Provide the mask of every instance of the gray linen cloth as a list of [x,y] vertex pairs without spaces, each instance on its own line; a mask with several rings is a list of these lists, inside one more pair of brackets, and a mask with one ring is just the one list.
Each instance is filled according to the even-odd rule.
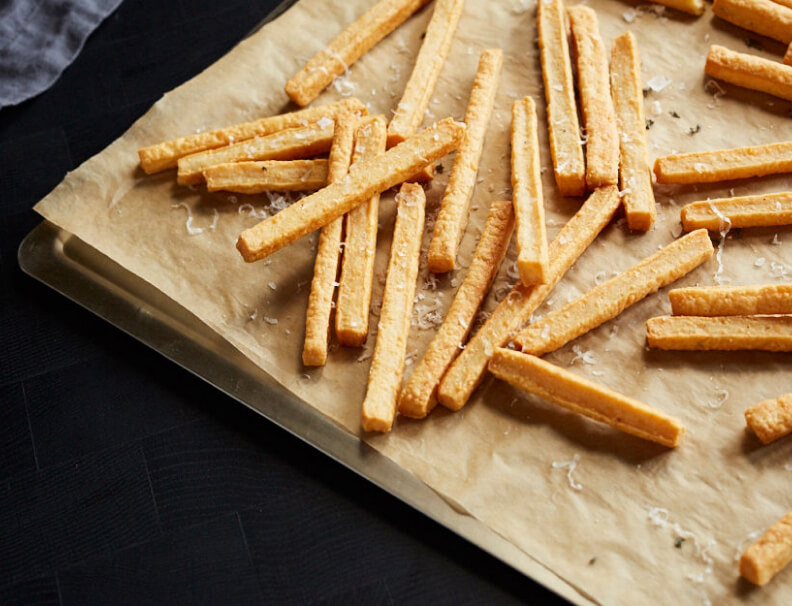
[[123,0],[0,0],[0,108],[17,104],[42,92],[51,86],[65,69],[77,56],[91,33]]

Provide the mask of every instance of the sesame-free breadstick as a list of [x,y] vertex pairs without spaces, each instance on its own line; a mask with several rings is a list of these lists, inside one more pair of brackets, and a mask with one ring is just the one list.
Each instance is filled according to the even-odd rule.
[[611,186],[594,191],[578,211],[560,231],[549,247],[550,269],[548,283],[527,287],[519,283],[515,285],[505,299],[500,302],[486,322],[473,337],[451,366],[438,387],[437,396],[439,403],[452,410],[459,410],[465,405],[485,374],[487,365],[496,347],[502,346],[529,320],[531,315],[541,304],[568,270],[610,221],[620,204],[617,186]]
[[653,348],[667,350],[698,351],[726,351],[755,350],[777,352],[792,351],[792,316],[738,316],[716,317],[681,316],[663,316],[649,319],[646,324],[648,345]]
[[710,200],[691,203],[683,207],[681,211],[681,219],[683,227],[686,231],[703,228],[713,231],[721,231],[723,221],[727,219],[731,228],[780,226],[792,224],[792,192],[780,193]]
[[499,49],[490,49],[482,51],[465,115],[466,133],[457,153],[437,218],[428,252],[428,265],[431,272],[444,273],[454,269],[459,246],[467,224],[468,210],[475,185],[478,168],[488,124],[494,105],[498,82],[503,62],[503,52]]
[[297,104],[304,107],[313,101],[338,76],[342,74],[363,55],[430,0],[381,0],[337,36],[286,83],[284,91]]
[[571,37],[575,51],[581,106],[581,112],[586,133],[586,186],[591,190],[601,186],[618,184],[619,142],[615,114],[610,85],[607,53],[599,31],[599,23],[595,12],[589,7],[578,5],[566,9],[571,27]]
[[262,259],[283,247],[334,220],[372,197],[404,181],[428,164],[434,162],[458,147],[465,133],[465,126],[447,118],[414,135],[401,144],[376,157],[367,159],[356,164],[345,178],[305,198],[241,233],[237,243],[237,248],[248,263]]
[[516,336],[514,341],[525,352],[540,356],[551,352],[617,316],[630,306],[666,285],[682,277],[700,265],[712,256],[714,249],[706,230],[698,230],[675,241],[629,269],[592,289],[580,297],[558,310],[551,312]]
[[747,580],[756,585],[765,585],[792,560],[792,510],[767,530],[763,535],[742,554],[739,564],[740,575]]
[[679,316],[713,316],[758,315],[792,314],[792,284],[768,284],[753,286],[722,286],[690,287],[671,290],[669,294],[673,314]]
[[714,14],[722,19],[747,30],[766,36],[787,44],[792,43],[792,9],[770,0],[714,0],[712,8]]
[[[330,322],[333,306],[333,296],[338,275],[339,256],[341,251],[343,222],[343,217],[339,217],[323,227],[320,231],[307,309],[305,338],[302,356],[303,362],[306,366],[321,366],[326,363],[330,330]],[[354,142],[354,136],[358,121],[357,116],[350,113],[337,117],[333,141],[328,162],[328,184],[336,183],[345,177],[351,164]]]
[[745,417],[748,427],[753,431],[763,444],[768,444],[792,432],[792,392],[773,399],[762,401],[748,408],[745,412]]
[[449,52],[452,40],[464,7],[464,0],[436,0],[433,14],[428,26],[411,75],[405,87],[403,95],[396,108],[394,117],[388,125],[388,146],[391,147],[401,142],[416,131],[422,123],[438,78]]
[[531,355],[503,348],[497,348],[489,364],[489,370],[497,377],[520,389],[539,396],[562,407],[615,428],[626,433],[672,448],[677,446],[685,433],[685,428],[681,421],[637,401]]
[[204,170],[203,175],[206,182],[208,191],[226,191],[247,194],[261,193],[267,191],[305,191],[319,189],[327,184],[328,161],[323,159],[313,160],[242,162],[217,165]]
[[702,14],[705,10],[705,3],[701,0],[649,0],[652,2],[659,4],[684,12],[697,16]]
[[[792,100],[792,67],[760,57],[733,51],[721,46],[713,45],[709,49],[705,66],[705,71],[708,75],[738,86],[767,93],[786,100]],[[791,13],[792,9],[785,9]]]
[[497,201],[492,203],[481,237],[478,243],[469,269],[453,300],[441,326],[400,394],[398,411],[403,415],[416,418],[424,418],[436,405],[436,388],[451,363],[459,353],[469,333],[477,311],[490,288],[508,248],[515,222],[512,201]]
[[651,228],[656,217],[656,205],[652,187],[651,172],[648,157],[640,63],[636,40],[632,33],[627,32],[614,39],[611,58],[611,85],[619,137],[620,157],[620,184],[627,223],[631,230],[647,231]]
[[329,151],[332,144],[335,123],[331,120],[320,121],[308,126],[283,130],[263,137],[257,137],[235,144],[186,156],[178,160],[177,182],[181,185],[190,185],[200,183],[204,180],[203,171],[212,166],[243,161],[278,160],[290,160],[306,158]]
[[537,26],[544,87],[547,106],[547,116],[550,147],[554,169],[555,179],[562,196],[582,196],[586,189],[584,160],[567,37],[563,1],[559,0],[542,0],[537,3]]
[[530,96],[514,102],[512,109],[511,142],[511,178],[513,193],[516,225],[517,265],[522,285],[543,284],[548,280],[549,262],[547,238],[545,224],[538,137],[538,125],[534,101]]
[[254,121],[187,136],[144,148],[138,151],[141,166],[148,175],[167,169],[176,167],[179,159],[185,156],[203,151],[237,143],[251,138],[265,136],[282,130],[308,125],[323,119],[334,120],[340,115],[351,112],[363,115],[367,112],[365,107],[357,98],[349,98],[338,102],[289,113],[267,117]]
[[707,183],[792,172],[792,141],[762,145],[705,152],[694,152],[658,157],[654,164],[654,171],[658,183],[675,184]]
[[[380,194],[375,194],[366,202],[348,212],[345,217],[345,239],[335,316],[336,337],[340,345],[357,347],[364,344],[368,335],[370,306],[374,276],[374,270],[378,225]],[[366,158],[374,157],[386,151],[387,125],[384,117],[378,116],[363,122],[358,126],[355,137],[355,150],[353,156],[352,165]]]
[[422,187],[414,183],[404,183],[397,197],[397,214],[375,345],[368,380],[366,396],[362,406],[362,426],[365,431],[387,432],[391,430],[396,411],[398,394],[402,381],[410,322],[419,264],[419,259],[424,222],[426,197]]

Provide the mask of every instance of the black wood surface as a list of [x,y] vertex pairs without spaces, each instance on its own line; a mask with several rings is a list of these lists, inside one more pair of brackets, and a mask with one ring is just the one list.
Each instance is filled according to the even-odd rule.
[[419,514],[52,291],[21,274],[15,258],[19,242],[40,220],[30,209],[71,170],[109,144],[162,95],[222,56],[278,3],[265,0],[127,0],[89,39],[82,54],[50,91],[19,106],[0,111],[0,587],[0,604],[400,604],[563,603],[545,590]]

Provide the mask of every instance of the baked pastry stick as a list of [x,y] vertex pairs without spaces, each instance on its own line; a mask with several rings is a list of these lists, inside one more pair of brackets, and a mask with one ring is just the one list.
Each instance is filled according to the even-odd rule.
[[773,399],[762,401],[752,406],[745,411],[745,418],[748,426],[765,445],[787,435],[792,432],[792,392]]
[[653,2],[659,4],[684,12],[697,16],[702,14],[705,10],[705,3],[701,0],[650,0]]
[[536,355],[542,355],[556,350],[573,340],[617,316],[630,306],[666,285],[682,277],[700,265],[712,256],[714,249],[706,230],[698,230],[675,241],[622,273],[599,285],[562,308],[548,314],[516,336],[514,341],[524,352]]
[[209,192],[226,191],[247,194],[261,193],[267,191],[304,191],[320,189],[327,184],[328,170],[328,161],[323,159],[311,160],[243,162],[223,164],[207,168],[202,172]]
[[461,350],[473,324],[476,313],[487,294],[496,275],[509,245],[514,226],[514,212],[512,201],[496,201],[492,204],[472,261],[464,280],[455,295],[441,326],[401,392],[399,400],[399,413],[414,418],[424,418],[436,405],[436,388],[451,363]]
[[212,166],[243,161],[278,160],[290,160],[306,158],[328,152],[332,144],[335,123],[331,120],[321,121],[307,126],[283,130],[263,137],[258,137],[235,144],[186,156],[178,160],[177,182],[181,185],[191,185],[200,183],[204,180],[203,171]]
[[511,179],[513,192],[517,237],[517,265],[521,283],[526,286],[544,283],[548,280],[549,266],[548,248],[545,224],[538,137],[538,123],[533,99],[529,96],[523,99],[515,101],[512,108],[511,145]]
[[547,108],[547,115],[550,147],[554,168],[555,179],[562,196],[582,196],[586,188],[584,159],[580,136],[580,127],[578,118],[563,5],[562,0],[540,0],[537,4],[537,27],[543,78]]
[[[357,347],[364,344],[368,335],[370,302],[372,293],[378,225],[380,193],[373,196],[366,202],[348,212],[345,217],[345,239],[335,316],[336,337],[340,345]],[[384,117],[378,116],[361,121],[356,131],[352,165],[366,158],[374,157],[385,152],[386,147],[387,127]]]
[[347,71],[349,67],[430,0],[380,0],[365,13],[331,41],[326,48],[320,51],[299,71],[287,82],[284,89],[287,95],[298,105],[305,106],[312,102],[335,78]]
[[[333,305],[333,296],[338,275],[339,257],[341,253],[343,217],[339,217],[323,227],[320,232],[306,316],[306,329],[302,358],[305,366],[322,366],[326,363]],[[329,166],[327,179],[330,184],[338,182],[346,176],[352,159],[355,132],[358,122],[357,116],[352,114],[340,115],[336,122],[334,138],[328,162]]]
[[388,125],[388,146],[391,147],[401,142],[416,131],[422,123],[438,78],[450,50],[452,40],[464,7],[464,0],[436,0],[433,14],[428,26],[412,72],[404,90],[403,95],[396,108],[394,116]]
[[792,510],[767,530],[763,535],[742,554],[739,564],[740,575],[747,580],[756,585],[765,585],[778,573],[792,561]]
[[465,405],[485,374],[487,365],[496,347],[503,346],[529,319],[564,275],[612,218],[620,203],[617,186],[611,186],[597,190],[591,194],[578,211],[560,231],[549,247],[550,269],[548,283],[526,287],[519,283],[515,285],[505,299],[500,302],[487,321],[472,338],[451,366],[438,387],[437,399],[442,405],[452,410],[459,410]]
[[578,5],[567,9],[575,52],[581,107],[581,112],[586,133],[586,184],[589,191],[601,186],[617,184],[619,164],[619,142],[610,84],[607,54],[599,30],[598,20],[595,12],[589,7]]
[[791,42],[787,48],[787,49],[783,58],[783,63],[788,66],[792,66],[792,44]]
[[[760,57],[733,51],[721,46],[713,45],[709,49],[705,65],[705,72],[710,76],[741,87],[767,93],[786,100],[792,100],[792,67]],[[791,13],[792,9],[786,9]]]
[[444,273],[454,269],[459,246],[467,224],[468,211],[474,188],[487,128],[494,105],[498,82],[503,62],[503,52],[499,49],[490,49],[482,51],[465,115],[466,133],[457,153],[436,221],[428,252],[428,265],[431,272]]
[[792,314],[792,284],[768,284],[753,286],[723,286],[693,287],[670,290],[669,295],[673,314],[679,316],[707,316],[758,315]]
[[238,250],[247,262],[252,262],[266,257],[294,241],[329,223],[372,197],[408,179],[426,165],[434,162],[458,147],[465,132],[465,126],[447,118],[409,138],[404,142],[381,155],[361,161],[353,167],[345,178],[305,198],[241,233],[237,243]]
[[658,157],[654,164],[654,171],[658,183],[678,184],[706,183],[792,172],[792,142],[780,142],[770,144],[704,152],[694,152]]
[[349,98],[333,103],[314,107],[298,111],[264,118],[215,130],[195,134],[164,142],[138,150],[141,166],[148,175],[177,166],[177,161],[184,156],[240,142],[245,140],[268,135],[286,129],[305,126],[323,119],[334,120],[340,115],[351,112],[364,115],[367,109],[357,98]]
[[715,317],[679,316],[663,316],[649,319],[646,324],[648,345],[653,348],[665,350],[708,351],[726,351],[755,350],[775,352],[785,352],[792,351],[792,316],[737,316]]
[[503,348],[497,348],[489,364],[489,370],[497,377],[520,389],[539,396],[564,408],[615,428],[626,433],[672,448],[677,446],[685,433],[685,428],[681,421],[639,402],[533,356]]
[[792,192],[781,193],[719,199],[694,202],[683,207],[681,211],[681,219],[683,227],[686,231],[703,228],[713,231],[721,231],[723,220],[728,220],[730,227],[735,228],[792,225]]
[[398,393],[402,381],[419,261],[424,222],[426,197],[422,187],[414,183],[404,183],[397,197],[397,212],[377,335],[368,380],[366,396],[362,406],[362,426],[365,431],[387,432],[391,430],[396,411]]
[[715,15],[739,27],[774,39],[787,44],[792,43],[792,9],[771,0],[714,0],[712,10]]
[[648,157],[640,62],[636,40],[631,32],[626,32],[613,41],[610,70],[611,86],[618,130],[620,154],[619,166],[620,184],[627,223],[631,230],[647,231],[651,228],[656,217],[656,204],[652,188],[651,173]]

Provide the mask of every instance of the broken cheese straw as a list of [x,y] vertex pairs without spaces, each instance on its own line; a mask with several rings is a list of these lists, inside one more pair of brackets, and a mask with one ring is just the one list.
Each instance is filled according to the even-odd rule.
[[725,286],[693,287],[670,290],[669,295],[673,314],[679,316],[707,316],[758,315],[792,314],[792,284],[769,284],[756,286]]
[[148,175],[177,166],[177,161],[182,157],[206,150],[225,146],[255,137],[268,135],[278,131],[307,125],[325,118],[333,121],[341,114],[352,112],[364,115],[367,109],[357,98],[349,98],[344,100],[295,112],[272,116],[249,122],[207,132],[195,134],[143,148],[138,151],[141,166]]
[[365,431],[387,432],[391,430],[396,411],[397,399],[402,380],[416,284],[424,223],[426,198],[422,186],[412,183],[404,183],[397,197],[397,213],[375,345],[368,380],[366,396],[362,406],[362,426]]
[[459,410],[465,405],[486,372],[486,368],[495,348],[506,344],[510,337],[524,325],[564,275],[612,218],[620,203],[617,186],[596,189],[578,211],[560,231],[549,247],[550,269],[549,280],[546,284],[527,287],[519,283],[515,285],[505,299],[500,302],[489,318],[474,336],[451,366],[438,387],[437,397],[440,404],[451,410]]
[[333,184],[305,198],[241,233],[237,243],[237,247],[247,263],[263,259],[281,248],[336,219],[373,196],[401,183],[426,165],[435,161],[457,148],[463,137],[466,126],[448,118],[422,131],[381,155],[356,164],[342,181]]
[[512,201],[497,201],[492,204],[469,269],[451,304],[441,326],[400,394],[399,413],[414,418],[424,418],[436,405],[435,391],[442,377],[455,357],[459,354],[473,323],[475,315],[490,288],[508,248],[515,222]]
[[329,151],[332,144],[334,128],[334,121],[330,120],[321,121],[307,126],[283,130],[263,137],[258,137],[236,144],[187,156],[178,160],[177,182],[181,185],[192,185],[204,181],[203,171],[212,166],[243,161],[276,160],[291,160],[305,158]]
[[368,51],[405,21],[409,17],[430,0],[381,0],[334,38],[324,49],[320,51],[299,71],[286,83],[284,90],[289,97],[300,106],[305,106],[312,102],[336,77],[341,75],[354,63]]
[[327,185],[328,161],[323,159],[312,160],[245,162],[223,164],[207,168],[202,172],[209,192],[226,191],[247,194],[261,193],[267,191],[303,191],[319,189]]
[[666,285],[682,277],[711,257],[714,251],[707,230],[698,230],[679,239],[622,273],[599,285],[562,308],[548,314],[516,336],[514,341],[524,352],[536,355],[542,355],[556,350],[573,340],[617,316],[630,306]]
[[745,418],[748,426],[765,445],[787,435],[792,432],[792,392],[773,399],[760,402],[752,406],[745,411]]
[[[741,87],[770,94],[786,100],[792,100],[792,67],[756,56],[735,52],[720,46],[714,45],[709,48],[705,65],[705,73],[713,77]],[[791,14],[792,9],[787,9]]]
[[763,176],[774,174],[792,172],[792,142],[781,142],[770,144],[704,152],[695,152],[658,157],[653,167],[658,183],[671,184],[683,184],[704,183]]
[[787,44],[792,42],[792,9],[770,0],[714,0],[712,8],[714,14],[724,20],[750,31],[778,40]]
[[792,510],[770,528],[753,544],[743,553],[740,559],[739,568],[741,576],[755,585],[765,585],[792,560]]
[[792,316],[738,316],[716,317],[681,316],[665,316],[652,318],[646,322],[648,347],[667,350],[702,351],[726,351],[755,350],[777,352],[785,352],[792,351]]
[[669,447],[676,447],[685,433],[685,428],[681,421],[639,402],[533,356],[503,348],[497,348],[489,364],[489,370],[497,377],[520,389],[539,396],[562,407],[630,434]]
[[726,220],[731,228],[757,227],[768,226],[779,226],[792,224],[792,192],[709,200],[696,202],[684,206],[681,211],[681,221],[685,231],[703,228],[713,231],[719,231],[723,229],[722,224]]

